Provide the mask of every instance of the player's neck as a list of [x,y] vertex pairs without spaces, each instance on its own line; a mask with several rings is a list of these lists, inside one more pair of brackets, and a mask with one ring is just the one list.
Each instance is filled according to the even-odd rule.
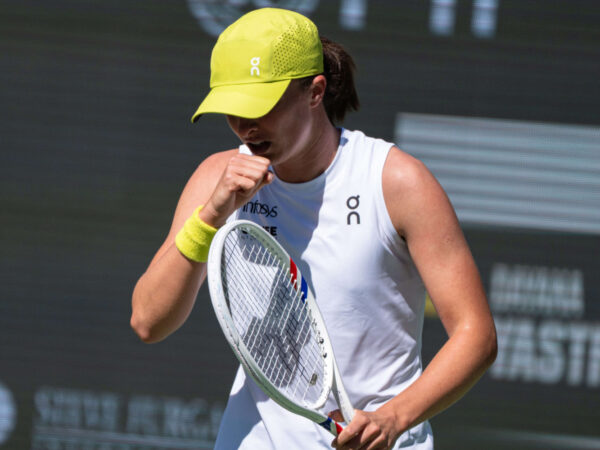
[[300,183],[309,181],[316,178],[324,172],[334,160],[339,144],[341,131],[332,125],[326,117],[315,131],[307,146],[296,157],[273,166],[275,172],[280,179],[286,182],[293,183]]

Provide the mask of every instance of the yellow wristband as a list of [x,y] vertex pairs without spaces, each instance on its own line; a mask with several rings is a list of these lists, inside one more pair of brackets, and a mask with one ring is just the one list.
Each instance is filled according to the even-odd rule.
[[198,213],[204,207],[201,204],[194,212],[190,218],[188,218],[183,227],[178,233],[175,240],[176,246],[180,252],[190,260],[198,262],[207,262],[209,248],[217,229],[207,224],[198,217]]

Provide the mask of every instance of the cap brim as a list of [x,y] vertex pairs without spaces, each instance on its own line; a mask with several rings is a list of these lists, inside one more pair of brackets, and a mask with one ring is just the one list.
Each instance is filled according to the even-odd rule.
[[276,104],[282,96],[291,81],[290,79],[267,83],[257,83],[236,85],[218,86],[213,88],[206,97],[192,117],[192,122],[197,121],[200,115],[207,113],[215,113],[231,115],[246,118],[258,118],[267,114]]

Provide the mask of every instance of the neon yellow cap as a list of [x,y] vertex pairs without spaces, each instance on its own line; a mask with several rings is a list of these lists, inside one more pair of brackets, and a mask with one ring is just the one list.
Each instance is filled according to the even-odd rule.
[[192,122],[196,121],[200,115],[207,113],[219,113],[248,118],[262,117],[272,109],[284,93],[291,80],[323,73],[323,62],[322,47],[317,28],[311,20],[301,14],[288,10],[273,8],[263,8],[247,13],[223,31],[213,49],[211,59],[211,75],[210,84],[211,90],[192,117]]

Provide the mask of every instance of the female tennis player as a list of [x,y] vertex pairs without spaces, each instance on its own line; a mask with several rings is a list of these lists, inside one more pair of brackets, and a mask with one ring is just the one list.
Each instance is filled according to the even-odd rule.
[[[391,144],[338,126],[347,112],[359,107],[353,81],[353,60],[339,45],[319,37],[316,26],[303,15],[280,9],[259,9],[246,14],[221,33],[211,56],[211,89],[193,117],[194,121],[206,113],[225,114],[229,125],[242,143],[239,148],[215,153],[200,164],[182,192],[168,236],[133,290],[131,325],[144,342],[159,342],[183,324],[193,307],[199,288],[204,280],[208,248],[215,231],[230,219],[249,219],[265,227],[291,255],[312,288],[328,329],[342,378],[355,412],[353,419],[332,443],[330,434],[311,421],[288,412],[267,397],[241,369],[235,378],[216,444],[217,449],[298,449],[335,447],[341,449],[433,448],[433,435],[427,420],[461,398],[494,360],[496,352],[495,329],[478,271],[449,200],[434,177],[423,164]],[[429,293],[449,338],[423,371],[420,354],[425,292]],[[331,416],[338,421],[343,419],[331,402]]]

